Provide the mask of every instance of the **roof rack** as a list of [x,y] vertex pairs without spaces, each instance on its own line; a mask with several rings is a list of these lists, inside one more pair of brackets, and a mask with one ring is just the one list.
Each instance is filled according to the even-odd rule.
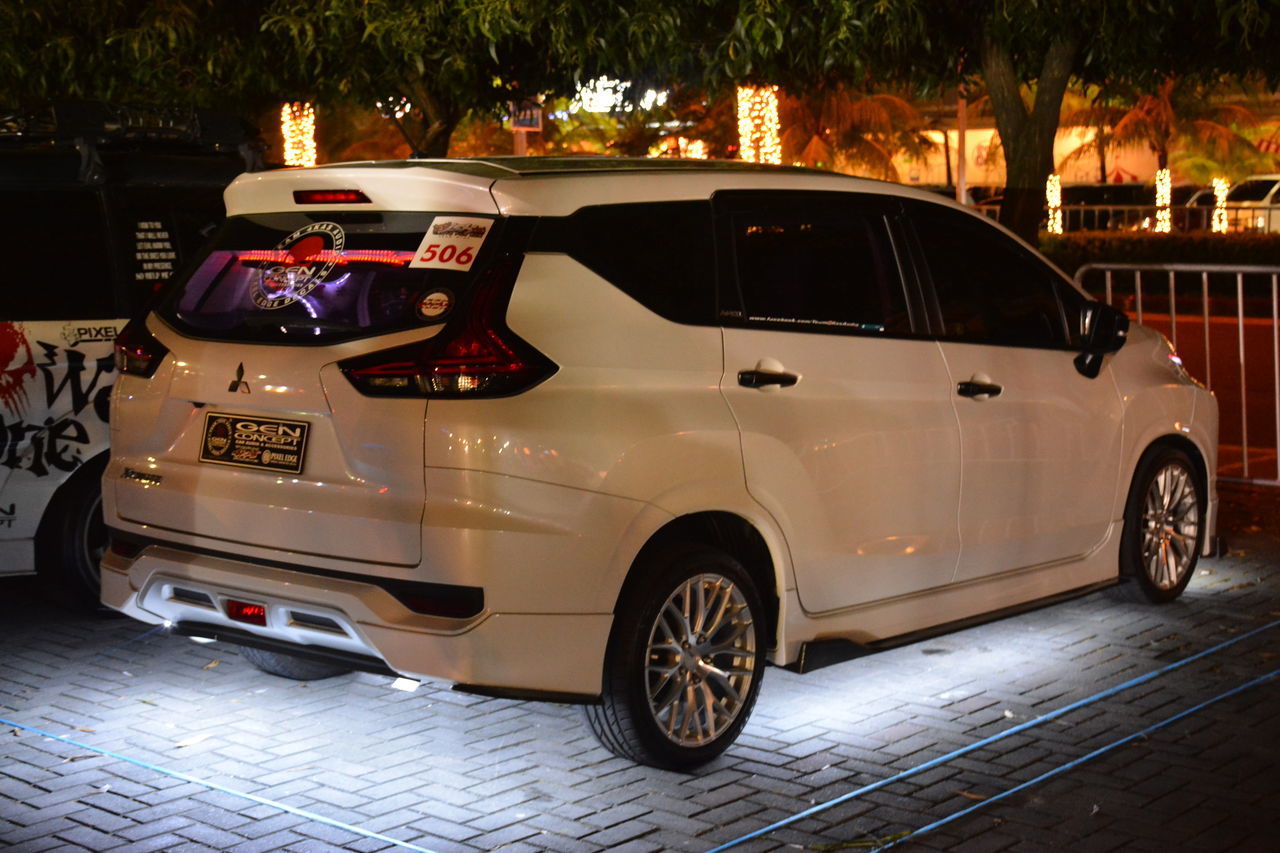
[[47,105],[30,110],[0,113],[0,152],[20,150],[76,150],[87,162],[96,158],[96,149],[145,151],[150,150],[239,155],[244,159],[246,171],[263,169],[262,154],[266,147],[256,128],[233,115],[188,107],[165,107],[93,102],[66,102]]

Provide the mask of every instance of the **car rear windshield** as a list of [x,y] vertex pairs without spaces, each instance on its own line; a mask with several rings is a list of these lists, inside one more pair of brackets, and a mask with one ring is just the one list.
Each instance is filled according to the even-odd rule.
[[310,212],[245,215],[231,218],[222,227],[191,272],[164,297],[158,312],[182,331],[201,338],[269,343],[321,344],[442,323],[494,252],[496,218],[470,214],[407,212]]

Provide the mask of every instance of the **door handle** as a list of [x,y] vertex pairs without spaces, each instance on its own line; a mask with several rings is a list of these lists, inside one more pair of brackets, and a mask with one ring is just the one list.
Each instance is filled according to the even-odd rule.
[[800,380],[798,375],[784,371],[777,372],[755,369],[753,370],[743,370],[738,372],[738,382],[741,386],[751,388],[763,388],[769,386],[792,387]]
[[957,393],[961,396],[982,400],[998,396],[1002,393],[1002,386],[989,381],[980,381],[976,380],[961,381],[957,386]]

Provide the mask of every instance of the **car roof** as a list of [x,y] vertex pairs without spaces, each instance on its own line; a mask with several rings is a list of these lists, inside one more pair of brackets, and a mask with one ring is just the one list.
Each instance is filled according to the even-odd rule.
[[[316,209],[296,204],[292,193],[299,190],[362,189],[378,210],[438,210],[514,215],[566,215],[586,206],[615,203],[707,199],[722,190],[801,190],[857,192],[913,198],[939,204],[954,204],[932,193],[894,183],[798,167],[763,165],[738,161],[578,156],[570,157],[503,157],[349,162],[302,169],[290,169],[244,174],[226,190],[226,204],[230,215]],[[367,204],[331,205],[337,210],[370,210]]]

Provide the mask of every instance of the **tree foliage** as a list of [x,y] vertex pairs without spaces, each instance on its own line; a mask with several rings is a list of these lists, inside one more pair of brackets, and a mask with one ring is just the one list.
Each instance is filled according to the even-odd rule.
[[872,75],[934,93],[983,82],[995,116],[1009,175],[1002,217],[1021,234],[1034,232],[1066,85],[1137,86],[1153,92],[1169,76],[1194,81],[1258,71],[1273,84],[1280,78],[1280,52],[1270,49],[1280,31],[1276,0],[683,0],[543,0],[26,0],[0,5],[0,105],[17,106],[71,97],[207,106],[231,103],[249,111],[268,101],[307,97],[365,105],[403,98],[413,107],[401,121],[406,137],[418,153],[444,155],[452,130],[469,110],[500,112],[508,100],[535,94],[571,94],[576,82],[604,73],[634,81],[633,91],[674,82],[708,90],[716,103],[737,83],[777,83],[797,98],[839,87],[864,89]]
[[792,162],[814,167],[856,169],[887,180],[898,180],[892,158],[902,151],[919,158],[937,146],[924,135],[925,120],[906,98],[887,92],[866,93],[836,85],[822,88],[799,95],[785,93],[780,97],[779,108],[784,162]]
[[1267,49],[1280,32],[1274,0],[1071,0],[838,0],[805,4],[766,0],[741,0],[733,27],[723,33],[707,67],[712,78],[754,78],[778,82],[789,88],[826,85],[833,81],[858,85],[872,69],[879,79],[890,79],[934,92],[981,81],[990,100],[1007,165],[1007,184],[1001,219],[1023,236],[1033,237],[1039,220],[1045,179],[1052,170],[1053,145],[1067,83],[1114,85],[1120,83],[1152,89],[1170,75],[1201,79],[1254,70],[1280,80],[1280,52]]
[[259,3],[243,0],[26,0],[0,5],[0,106],[19,108],[72,99],[135,102],[151,104],[256,109],[272,94],[273,85],[264,72],[270,67],[271,45],[259,34]]

